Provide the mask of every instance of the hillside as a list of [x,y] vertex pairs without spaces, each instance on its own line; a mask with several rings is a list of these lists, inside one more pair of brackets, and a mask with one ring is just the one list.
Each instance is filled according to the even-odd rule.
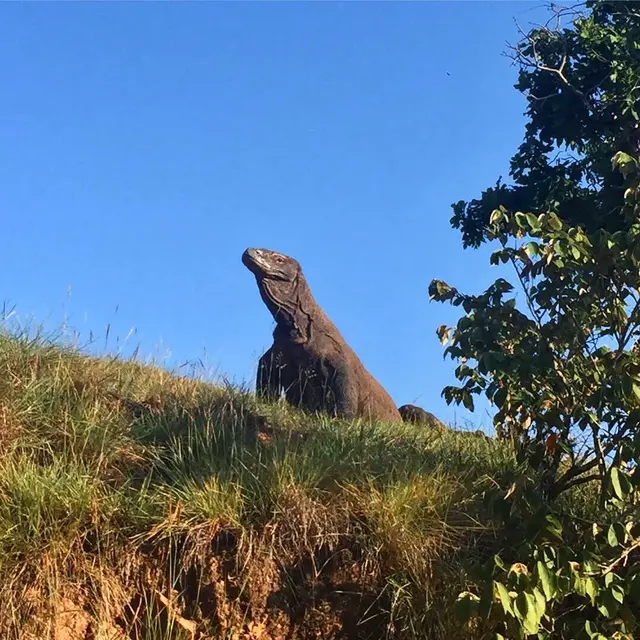
[[485,512],[483,494],[507,482],[514,461],[499,443],[469,434],[413,427],[407,424],[373,425],[312,418],[278,405],[260,405],[250,393],[177,376],[151,366],[107,357],[95,359],[45,340],[1,334],[0,338],[0,623],[4,638],[108,639],[228,638],[254,640],[270,638],[469,638],[474,634],[458,627],[451,610],[455,596],[469,584],[474,559],[493,551],[501,538]]

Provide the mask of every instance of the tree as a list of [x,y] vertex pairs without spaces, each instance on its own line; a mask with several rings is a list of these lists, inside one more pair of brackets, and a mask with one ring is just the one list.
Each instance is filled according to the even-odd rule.
[[[448,356],[461,362],[455,372],[461,384],[444,388],[445,399],[473,408],[473,395],[483,393],[498,409],[493,419],[497,431],[512,441],[521,471],[507,489],[501,488],[489,499],[505,528],[505,540],[516,547],[512,561],[505,564],[500,555],[485,568],[484,588],[461,595],[462,610],[469,616],[482,612],[499,638],[523,638],[533,634],[542,639],[618,638],[632,640],[640,630],[640,362],[640,158],[618,152],[613,163],[624,175],[628,193],[623,208],[636,222],[612,234],[600,228],[590,233],[564,222],[554,213],[534,214],[495,209],[485,236],[500,243],[490,262],[512,264],[524,294],[526,308],[519,309],[512,284],[501,278],[480,295],[467,295],[437,279],[430,284],[431,298],[461,307],[465,313],[454,327],[441,326],[437,331]],[[592,522],[564,518],[558,497],[587,484],[596,487],[600,506]]]
[[[437,329],[446,355],[460,363],[455,372],[460,384],[443,389],[445,399],[473,409],[474,395],[483,394],[498,408],[493,420],[498,434],[512,442],[521,470],[510,487],[501,489],[490,500],[508,531],[518,531],[509,563],[498,555],[485,567],[484,582],[478,590],[462,593],[459,602],[464,619],[481,615],[496,638],[638,638],[640,611],[640,271],[640,3],[590,1],[586,13],[573,12],[570,28],[534,28],[512,49],[520,67],[518,88],[528,91],[529,109],[525,140],[510,164],[514,184],[486,190],[479,200],[454,205],[453,226],[461,229],[465,247],[493,241],[497,246],[490,263],[512,265],[524,303],[519,308],[514,286],[501,277],[481,295],[468,295],[437,279],[430,284],[430,298],[459,307],[465,312],[455,326]],[[563,518],[560,496],[592,486],[600,500],[592,522]],[[555,9],[555,18],[568,14]]]
[[[528,100],[526,133],[522,144],[512,159],[510,169],[511,184],[497,183],[482,193],[479,199],[453,204],[452,225],[462,232],[464,246],[476,247],[486,239],[485,229],[492,211],[502,205],[508,210],[538,213],[554,211],[562,220],[589,230],[604,228],[613,232],[628,224],[621,211],[622,177],[611,165],[611,158],[618,150],[633,156],[640,151],[639,103],[640,95],[640,3],[627,0],[608,2],[590,0],[585,4],[590,11],[580,15],[575,7],[552,8],[552,17],[548,24],[522,34],[522,40],[511,48],[510,55],[519,67],[517,89],[524,92]],[[568,16],[573,18],[568,27],[561,28],[560,22]]]

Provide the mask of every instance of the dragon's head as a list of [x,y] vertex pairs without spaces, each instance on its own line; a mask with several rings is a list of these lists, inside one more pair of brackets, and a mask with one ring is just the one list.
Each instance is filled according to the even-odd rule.
[[242,255],[242,263],[260,280],[264,279],[285,282],[292,282],[298,277],[301,271],[300,265],[295,259],[280,253],[266,249],[252,248],[247,248]]
[[300,264],[293,258],[277,252],[266,249],[247,248],[242,255],[242,262],[255,276],[263,300],[276,320],[284,319],[293,323],[299,296],[304,285],[304,281]]

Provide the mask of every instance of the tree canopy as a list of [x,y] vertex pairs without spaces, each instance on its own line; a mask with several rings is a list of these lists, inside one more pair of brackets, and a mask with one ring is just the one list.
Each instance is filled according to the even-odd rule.
[[[500,486],[485,496],[505,532],[502,549],[483,565],[478,590],[460,593],[459,610],[464,621],[484,619],[485,638],[592,639],[637,639],[640,628],[640,2],[590,0],[581,9],[552,7],[553,22],[530,30],[510,52],[520,67],[517,88],[527,93],[528,103],[525,139],[510,163],[511,185],[499,182],[474,201],[455,203],[452,225],[461,230],[464,247],[495,242],[491,263],[512,265],[516,286],[500,277],[481,295],[468,295],[437,279],[430,284],[430,298],[459,307],[465,312],[454,327],[441,326],[437,332],[448,356],[460,363],[454,372],[460,384],[443,389],[444,398],[473,410],[475,395],[483,394],[498,408],[493,420],[498,435],[511,442],[520,468],[508,486]],[[582,490],[594,503],[593,520],[574,519],[563,507],[562,495]],[[569,27],[558,24],[569,15]]]
[[[464,246],[477,246],[486,240],[486,229],[491,213],[501,205],[510,210],[536,213],[553,212],[570,224],[579,224],[588,230],[602,227],[613,232],[628,224],[621,202],[625,179],[611,164],[611,157],[619,150],[632,156],[640,152],[640,3],[628,0],[610,2],[588,0],[584,7],[552,7],[552,16],[548,23],[521,34],[522,38],[508,53],[519,67],[517,89],[525,94],[528,100],[526,132],[522,143],[510,163],[510,184],[499,180],[476,199],[454,203],[451,223],[462,232]],[[561,23],[568,19],[568,27]]]

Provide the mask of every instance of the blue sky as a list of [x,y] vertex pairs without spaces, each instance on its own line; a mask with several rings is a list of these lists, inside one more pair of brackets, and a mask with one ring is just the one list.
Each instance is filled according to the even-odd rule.
[[[428,301],[427,287],[432,278],[441,278],[465,291],[478,292],[498,276],[487,260],[488,251],[462,250],[459,233],[450,228],[451,202],[474,197],[508,171],[508,162],[523,137],[525,100],[513,89],[517,71],[501,53],[517,37],[514,18],[524,25],[545,15],[540,2],[318,3],[6,3],[2,8],[0,39],[3,97],[0,103],[0,199],[3,241],[0,298],[16,308],[16,319],[58,327],[65,319],[86,338],[111,326],[109,347],[165,358],[168,367],[201,358],[212,373],[252,384],[257,358],[269,346],[273,323],[240,256],[247,246],[265,247],[293,255],[301,262],[314,295],[367,366],[399,404],[413,401],[447,420],[469,417],[463,409],[446,406],[439,393],[453,378],[453,363],[444,360],[435,327],[458,319],[458,310]],[[485,427],[490,420],[481,413],[472,419]]]

